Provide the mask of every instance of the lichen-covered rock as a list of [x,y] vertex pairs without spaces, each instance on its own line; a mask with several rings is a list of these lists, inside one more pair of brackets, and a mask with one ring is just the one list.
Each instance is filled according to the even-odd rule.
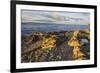
[[90,40],[89,35],[90,37],[90,31],[88,30],[77,30],[75,31],[69,31],[53,32],[34,32],[27,36],[22,36],[21,47],[21,61],[22,63],[33,62],[42,62],[57,61],[61,61],[76,60],[83,60],[90,59]]

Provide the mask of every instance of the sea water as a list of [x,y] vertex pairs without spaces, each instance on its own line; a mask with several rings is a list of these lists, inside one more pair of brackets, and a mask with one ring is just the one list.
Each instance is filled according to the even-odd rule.
[[88,29],[91,27],[89,25],[83,24],[84,25],[80,24],[59,24],[45,23],[21,23],[21,34],[23,35],[27,35],[32,33],[33,32],[56,32],[65,31],[78,30]]

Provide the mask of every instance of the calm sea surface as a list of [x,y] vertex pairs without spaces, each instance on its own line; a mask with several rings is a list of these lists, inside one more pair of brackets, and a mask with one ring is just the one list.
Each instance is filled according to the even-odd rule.
[[21,23],[21,31],[22,35],[27,35],[33,32],[55,32],[64,31],[77,30],[84,29],[88,29],[91,27],[88,25],[78,25],[80,24],[76,25],[73,24],[73,25],[68,24],[70,25],[66,24],[68,25],[62,24],[57,24],[43,23]]

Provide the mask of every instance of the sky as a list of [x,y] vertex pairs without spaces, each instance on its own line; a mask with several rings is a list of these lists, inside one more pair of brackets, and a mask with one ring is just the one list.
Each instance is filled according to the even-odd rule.
[[47,23],[62,24],[82,24],[86,25],[90,24],[90,13],[78,12],[71,12],[65,11],[67,12],[63,11],[46,11],[32,10],[21,10],[21,22],[25,22],[23,23],[27,22],[40,23]]

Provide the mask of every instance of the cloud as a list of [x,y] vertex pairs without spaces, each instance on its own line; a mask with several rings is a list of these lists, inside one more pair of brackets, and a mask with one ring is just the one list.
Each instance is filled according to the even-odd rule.
[[89,24],[90,22],[90,14],[89,13],[85,13],[81,12],[82,13],[76,12],[78,13],[74,12],[59,12],[55,11],[57,12],[53,11],[43,11],[29,10],[22,10],[21,12],[21,16],[22,22],[29,22],[44,23],[48,23],[63,24]]

